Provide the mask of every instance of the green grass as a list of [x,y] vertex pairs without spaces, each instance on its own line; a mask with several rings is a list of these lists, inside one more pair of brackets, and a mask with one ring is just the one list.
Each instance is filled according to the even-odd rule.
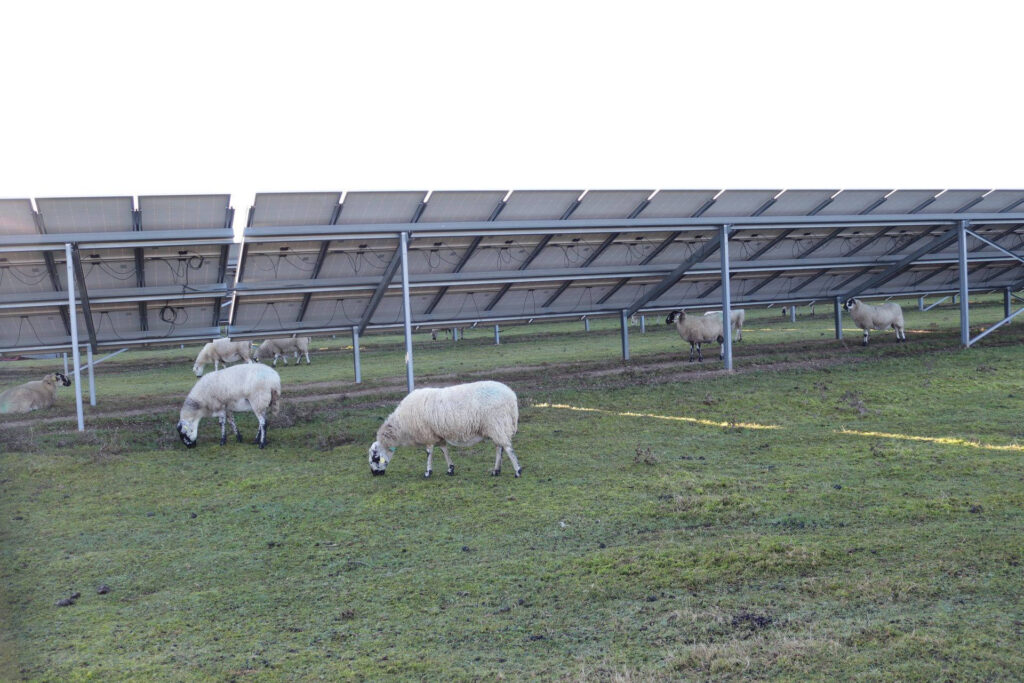
[[[44,422],[0,429],[0,662],[0,678],[33,680],[598,679],[717,679],[1016,680],[1024,669],[1024,534],[1023,327],[1012,323],[972,350],[959,350],[954,309],[908,309],[908,345],[879,332],[866,350],[850,327],[845,346],[831,338],[831,315],[790,323],[774,311],[751,311],[734,374],[708,373],[721,365],[679,363],[681,342],[659,319],[631,335],[634,361],[621,371],[616,321],[595,321],[588,336],[580,323],[508,328],[496,349],[491,330],[471,331],[464,343],[417,341],[417,377],[453,379],[499,367],[520,396],[521,422],[515,444],[525,475],[490,478],[491,446],[454,450],[457,476],[423,479],[424,452],[400,448],[385,477],[370,477],[366,449],[405,381],[399,337],[366,338],[363,395],[287,404],[271,427],[268,449],[253,447],[254,418],[239,416],[246,443],[216,446],[216,421],[204,421],[198,449],[186,451],[173,434],[174,411],[126,417],[110,413],[150,400],[180,405],[195,349],[129,352],[98,367],[98,400],[84,435]],[[323,341],[311,367],[279,368],[289,394],[351,391],[351,358],[340,339]],[[9,363],[0,372],[34,374],[46,361]],[[44,418],[73,411],[68,391]],[[996,305],[978,308],[978,320],[999,318]],[[53,604],[75,590],[82,595],[72,607]]]

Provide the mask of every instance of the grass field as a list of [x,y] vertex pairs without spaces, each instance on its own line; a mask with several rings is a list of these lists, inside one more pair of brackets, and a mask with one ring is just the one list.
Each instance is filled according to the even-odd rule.
[[[415,358],[418,385],[494,377],[517,389],[522,417],[515,443],[524,477],[489,477],[493,447],[453,448],[457,476],[424,479],[425,453],[400,448],[385,477],[370,477],[366,453],[378,425],[405,391],[402,341],[392,334],[364,338],[363,384],[355,386],[348,338],[318,338],[311,366],[280,368],[285,397],[265,451],[254,447],[255,418],[238,416],[246,441],[219,447],[216,420],[203,421],[198,448],[186,451],[173,430],[197,347],[127,352],[97,367],[98,406],[86,409],[87,432],[73,431],[74,395],[64,389],[56,407],[27,416],[0,416],[0,680],[223,680],[466,679],[665,680],[700,679],[1019,680],[1024,669],[1024,323],[1009,324],[970,350],[960,350],[957,310],[946,306],[922,313],[905,301],[909,344],[877,331],[866,349],[846,317],[845,343],[834,339],[830,306],[790,324],[776,309],[749,311],[743,342],[734,346],[736,373],[723,373],[714,347],[702,365],[685,363],[688,350],[660,317],[631,332],[632,361],[620,361],[618,321],[508,327],[495,347],[491,327],[474,329],[459,343],[417,335]],[[58,369],[56,360],[0,363],[0,388]],[[972,323],[991,323],[1002,316],[994,298],[972,305]],[[55,603],[80,592],[70,607]]]

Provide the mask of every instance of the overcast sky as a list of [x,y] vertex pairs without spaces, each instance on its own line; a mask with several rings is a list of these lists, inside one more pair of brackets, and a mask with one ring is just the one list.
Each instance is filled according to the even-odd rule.
[[0,12],[4,101],[1,106],[0,197],[91,196],[228,192],[242,220],[255,192],[301,190],[723,188],[1024,188],[1022,4],[1018,2],[629,2],[444,2],[121,2],[8,2]]

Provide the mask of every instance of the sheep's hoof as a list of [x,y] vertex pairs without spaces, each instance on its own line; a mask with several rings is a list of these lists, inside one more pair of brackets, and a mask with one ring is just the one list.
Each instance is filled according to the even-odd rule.
[[237,432],[236,437],[238,443],[242,443],[243,442],[243,438],[241,434]]
[[452,465],[448,467],[447,471],[447,475],[450,476],[454,476],[455,472],[454,469],[455,471],[454,465]]
[[226,437],[224,437],[222,436],[220,440],[220,446],[222,446],[226,445],[226,441],[227,441]]
[[522,472],[523,471],[521,467],[517,469],[515,473],[515,477],[518,478],[521,476]]
[[501,470],[499,469],[494,469],[496,470],[492,470],[491,476],[500,476],[501,474]]
[[386,471],[382,470],[378,471],[379,470],[371,470],[371,474],[374,476],[381,476],[386,474]]
[[868,342],[867,341],[863,341],[861,345],[865,347],[868,346]]
[[432,470],[427,469],[424,475],[424,478],[428,478],[431,477],[432,473]]

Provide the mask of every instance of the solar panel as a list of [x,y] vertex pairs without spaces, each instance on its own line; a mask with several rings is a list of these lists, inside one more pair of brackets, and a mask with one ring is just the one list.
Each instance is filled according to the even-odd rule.
[[490,218],[507,192],[500,191],[467,192],[457,191],[438,191],[431,194],[419,221],[420,223],[437,222],[484,221]]
[[407,223],[413,220],[427,192],[350,192],[346,195],[337,224],[362,224]]
[[809,215],[817,209],[827,203],[838,190],[787,190],[780,197],[760,215],[767,216],[800,216]]
[[858,215],[870,209],[884,198],[890,192],[886,190],[843,190],[826,206],[817,214],[821,216],[838,215]]
[[37,199],[36,202],[46,234],[54,234],[105,232],[128,232],[134,229],[133,209],[134,211],[133,197],[87,197],[85,198],[57,198]]
[[649,203],[638,216],[638,218],[676,218],[693,216],[699,211],[718,194],[718,190],[661,190],[652,197]]
[[589,219],[613,219],[628,218],[652,194],[652,190],[599,190],[586,192],[579,205],[571,215],[572,220]]
[[938,194],[939,190],[899,190],[887,196],[883,202],[868,212],[872,214],[899,214],[910,213],[930,201]]
[[920,210],[918,213],[926,214],[949,213],[955,213],[969,207],[972,211],[977,199],[978,201],[986,191],[984,190],[948,190],[940,195],[932,202]]
[[0,235],[29,234],[37,234],[38,230],[35,221],[33,208],[30,199],[0,199]]
[[341,192],[302,192],[298,193],[256,193],[248,224],[254,227],[277,226],[329,225],[335,215],[341,196]]
[[530,220],[560,220],[573,205],[582,192],[581,190],[557,191],[544,191],[515,191],[510,195],[502,212],[497,216],[496,221]]
[[141,230],[200,229],[230,228],[229,220],[230,195],[226,194],[213,195],[142,196],[138,197],[140,220]]
[[737,191],[724,191],[702,215],[706,217],[750,216],[770,201],[775,195],[779,194],[780,190],[741,190]]
[[970,212],[987,213],[997,213],[1009,210],[1015,210],[1020,211],[1022,203],[1024,203],[1024,190],[995,190],[986,196],[979,202],[970,208]]

